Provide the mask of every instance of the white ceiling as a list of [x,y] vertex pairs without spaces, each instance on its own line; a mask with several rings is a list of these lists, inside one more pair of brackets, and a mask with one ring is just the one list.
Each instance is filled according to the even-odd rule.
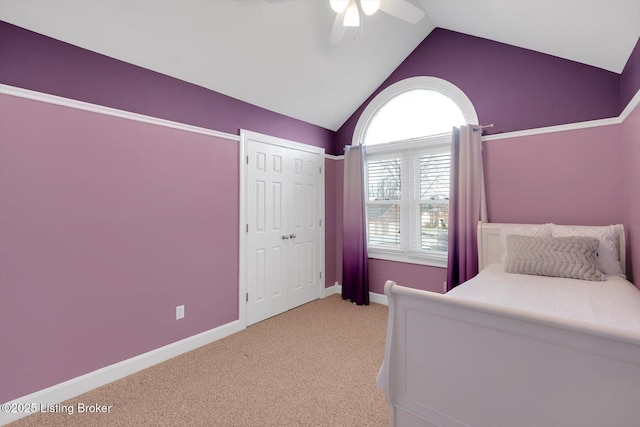
[[621,73],[640,35],[640,0],[410,0],[428,13],[418,24],[410,24],[382,12],[365,18],[362,28],[349,31],[340,44],[330,46],[329,39],[335,15],[325,0],[0,0],[0,20],[103,54],[199,85],[267,109],[336,131],[366,99],[436,26],[550,54]]

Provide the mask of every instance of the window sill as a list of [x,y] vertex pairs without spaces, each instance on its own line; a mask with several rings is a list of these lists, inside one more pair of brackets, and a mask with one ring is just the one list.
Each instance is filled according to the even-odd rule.
[[390,261],[407,263],[443,268],[447,268],[447,258],[446,254],[440,256],[436,255],[413,255],[401,252],[385,251],[370,249],[368,249],[368,259],[378,259]]

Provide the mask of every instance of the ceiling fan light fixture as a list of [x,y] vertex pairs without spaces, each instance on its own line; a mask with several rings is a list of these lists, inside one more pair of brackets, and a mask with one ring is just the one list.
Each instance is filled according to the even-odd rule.
[[330,0],[330,5],[333,11],[337,13],[341,13],[346,9],[349,4],[349,0]]
[[359,27],[360,21],[359,11],[355,1],[351,1],[351,2],[347,8],[345,14],[343,24],[346,27]]
[[380,5],[380,0],[360,0],[360,5],[362,9],[364,14],[368,16],[372,15],[379,9]]

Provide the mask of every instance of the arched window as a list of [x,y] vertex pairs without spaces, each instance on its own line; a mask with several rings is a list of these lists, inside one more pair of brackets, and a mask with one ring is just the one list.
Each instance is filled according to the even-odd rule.
[[460,109],[450,98],[440,92],[434,90],[420,89],[413,89],[400,94],[381,105],[372,118],[365,130],[363,141],[367,146],[443,134],[451,132],[452,126],[467,124]]
[[367,145],[367,190],[368,244],[370,257],[441,266],[446,266],[448,243],[448,219],[451,135],[453,127],[465,124],[477,124],[477,116],[471,103],[464,93],[451,83],[432,77],[417,77],[396,83],[378,94],[367,107],[358,121],[354,135],[354,143]]

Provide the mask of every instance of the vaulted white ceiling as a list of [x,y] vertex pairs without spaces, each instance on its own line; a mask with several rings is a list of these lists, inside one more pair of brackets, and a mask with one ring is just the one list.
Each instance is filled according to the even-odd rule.
[[620,73],[640,35],[640,0],[407,0],[426,11],[426,15],[417,25],[408,23],[381,12],[365,18],[362,27],[348,31],[341,43],[334,45],[328,43],[335,15],[325,0],[0,0],[0,20],[112,57],[193,83],[273,111],[336,131],[366,99],[436,26],[534,50]]

